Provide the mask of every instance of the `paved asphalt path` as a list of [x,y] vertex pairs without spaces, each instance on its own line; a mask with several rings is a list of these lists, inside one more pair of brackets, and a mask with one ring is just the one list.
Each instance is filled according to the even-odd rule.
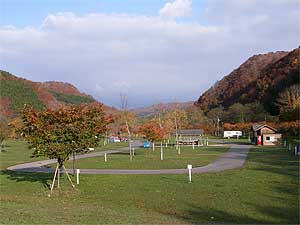
[[[223,154],[215,161],[205,166],[201,167],[196,167],[192,169],[193,173],[205,173],[216,172],[238,168],[242,167],[247,157],[250,146],[248,145],[231,145],[231,148],[227,152]],[[187,169],[171,169],[149,170],[131,170],[109,169],[80,169],[80,173],[85,174],[182,174],[187,173]],[[54,172],[54,169],[45,167],[47,165],[56,163],[56,160],[45,160],[21,164],[9,167],[7,169],[12,171],[29,172],[38,172],[49,173]],[[128,148],[121,148],[123,149],[105,151],[101,152],[94,152],[82,155],[76,156],[76,159],[87,158],[99,156],[103,156],[104,153],[111,154],[122,152],[128,152]],[[73,170],[71,169],[66,169],[70,174]],[[134,146],[138,146],[141,144],[137,142],[138,143],[134,143]]]

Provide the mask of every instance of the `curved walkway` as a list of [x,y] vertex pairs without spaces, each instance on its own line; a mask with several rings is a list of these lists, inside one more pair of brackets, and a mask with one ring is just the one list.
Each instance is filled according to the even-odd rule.
[[[239,168],[243,166],[247,157],[249,151],[250,145],[232,145],[229,151],[223,154],[215,161],[205,166],[201,167],[197,167],[193,168],[193,173],[202,173],[217,172],[232,169]],[[109,169],[80,169],[80,173],[85,174],[183,174],[187,172],[187,169],[170,169],[148,170],[131,170]],[[21,164],[14,166],[8,167],[7,169],[12,171],[29,172],[36,172],[49,173],[54,172],[54,168],[41,167],[51,164],[56,163],[56,160],[44,160],[34,162]],[[110,154],[129,151],[124,148],[123,149],[89,153],[88,154],[76,156],[76,159],[87,158],[99,156],[103,156],[105,153]],[[71,173],[73,169],[66,170]]]

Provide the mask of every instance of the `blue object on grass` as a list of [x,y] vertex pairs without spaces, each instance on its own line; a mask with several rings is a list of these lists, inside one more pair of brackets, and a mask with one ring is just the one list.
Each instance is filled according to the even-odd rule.
[[144,141],[143,147],[146,148],[150,148],[150,142],[146,141],[145,143]]

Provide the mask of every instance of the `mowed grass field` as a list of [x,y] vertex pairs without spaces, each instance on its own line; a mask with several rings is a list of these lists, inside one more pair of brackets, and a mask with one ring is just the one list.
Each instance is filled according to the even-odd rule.
[[[188,164],[192,164],[194,168],[195,167],[203,166],[208,164],[212,162],[218,158],[224,152],[228,151],[229,147],[202,147],[204,146],[194,148],[186,146],[182,146],[180,149],[180,153],[173,147],[163,148],[163,160],[161,160],[161,152],[160,147],[156,147],[154,151],[150,148],[139,148],[135,149],[135,155],[131,162],[129,152],[123,152],[111,154],[107,154],[107,162],[104,161],[104,156],[95,157],[91,158],[80,159],[75,161],[75,168],[96,169],[169,169],[186,168]],[[65,164],[67,168],[72,168],[72,160]],[[52,165],[53,168],[57,165]]]
[[230,223],[241,224],[299,224],[299,158],[294,156],[285,149],[278,147],[252,147],[247,161],[243,168],[218,173],[202,174],[194,174],[192,183],[187,183],[187,175],[81,175],[80,183],[74,191],[64,175],[61,181],[61,189],[56,189],[50,198],[48,197],[49,191],[48,186],[53,174],[18,173],[6,171],[7,166],[32,160],[24,142],[9,141],[5,152],[1,152],[1,173],[0,177],[1,185],[1,224],[162,224]]

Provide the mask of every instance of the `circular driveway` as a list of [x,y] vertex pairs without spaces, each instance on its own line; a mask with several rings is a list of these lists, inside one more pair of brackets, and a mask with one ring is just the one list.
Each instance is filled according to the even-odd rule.
[[[225,153],[224,153],[215,161],[205,166],[200,167],[196,167],[192,169],[193,173],[205,173],[216,172],[239,168],[243,166],[247,157],[249,151],[250,145],[232,145],[230,149]],[[187,169],[185,168],[183,169],[169,169],[147,170],[131,170],[109,169],[80,169],[80,173],[85,174],[182,174],[187,173]],[[35,172],[50,173],[54,172],[54,169],[45,167],[46,165],[53,164],[57,162],[56,160],[42,160],[44,161],[39,161],[21,164],[13,166],[7,168],[7,170],[25,172]],[[87,158],[99,156],[102,156],[106,153],[111,154],[128,151],[127,147],[119,150],[112,150],[100,152],[94,152],[82,155],[76,156],[76,159]],[[68,168],[67,172],[70,173],[74,170]]]

